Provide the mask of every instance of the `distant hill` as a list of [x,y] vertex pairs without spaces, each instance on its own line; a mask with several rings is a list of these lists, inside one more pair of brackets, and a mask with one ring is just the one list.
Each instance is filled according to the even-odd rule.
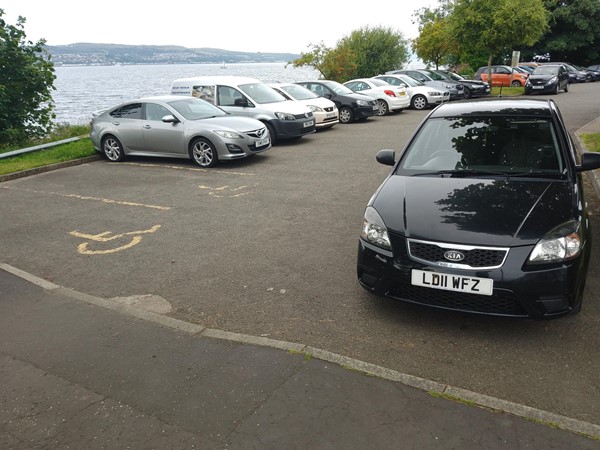
[[301,55],[290,53],[254,53],[233,51],[211,48],[189,48],[178,46],[130,45],[83,43],[76,43],[67,45],[47,46],[53,62],[58,65],[104,65],[127,64],[175,64],[198,63],[253,63],[288,62],[296,59]]

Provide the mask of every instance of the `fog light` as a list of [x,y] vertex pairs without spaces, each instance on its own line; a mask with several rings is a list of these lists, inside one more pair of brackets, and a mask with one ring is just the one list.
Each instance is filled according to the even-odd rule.
[[243,150],[238,146],[234,144],[227,144],[227,147],[230,153],[243,153]]

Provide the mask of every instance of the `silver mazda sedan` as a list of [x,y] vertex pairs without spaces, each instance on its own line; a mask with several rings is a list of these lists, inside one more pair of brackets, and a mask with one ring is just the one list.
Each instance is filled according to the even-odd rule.
[[188,158],[201,167],[213,167],[220,161],[244,158],[265,151],[271,147],[270,135],[264,124],[256,119],[234,116],[203,100],[196,98],[183,98],[179,96],[162,96],[136,99],[119,105],[95,115],[92,120],[90,136],[95,150],[105,155],[107,159],[114,162],[121,161],[128,155]]

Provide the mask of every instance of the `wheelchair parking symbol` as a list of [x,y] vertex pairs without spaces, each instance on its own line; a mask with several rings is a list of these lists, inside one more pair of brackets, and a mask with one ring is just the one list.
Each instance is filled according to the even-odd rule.
[[[95,235],[83,233],[78,231],[73,231],[68,234],[78,238],[84,239],[90,242],[83,242],[78,247],[78,253],[85,255],[101,255],[114,253],[131,248],[141,242],[143,234],[150,234],[156,232],[162,225],[156,225],[148,229],[117,234],[107,231]],[[97,244],[109,243],[116,240],[131,237],[129,242],[123,245],[117,247],[106,249],[90,249],[90,244],[99,243]]]

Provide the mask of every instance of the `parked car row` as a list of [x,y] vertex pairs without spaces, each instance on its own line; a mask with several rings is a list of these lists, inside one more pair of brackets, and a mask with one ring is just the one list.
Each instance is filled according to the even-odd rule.
[[95,149],[112,162],[121,161],[128,155],[188,158],[201,167],[210,168],[222,161],[244,158],[267,150],[281,140],[296,139],[320,129],[329,128],[338,123],[348,123],[377,115],[384,115],[409,108],[420,109],[435,106],[446,101],[490,93],[487,83],[452,78],[452,74],[427,70],[405,71],[368,78],[351,80],[343,84],[330,80],[320,80],[291,83],[266,84],[257,79],[235,76],[209,76],[184,78],[173,81],[169,96],[138,98],[94,115],[92,122],[91,138]]

